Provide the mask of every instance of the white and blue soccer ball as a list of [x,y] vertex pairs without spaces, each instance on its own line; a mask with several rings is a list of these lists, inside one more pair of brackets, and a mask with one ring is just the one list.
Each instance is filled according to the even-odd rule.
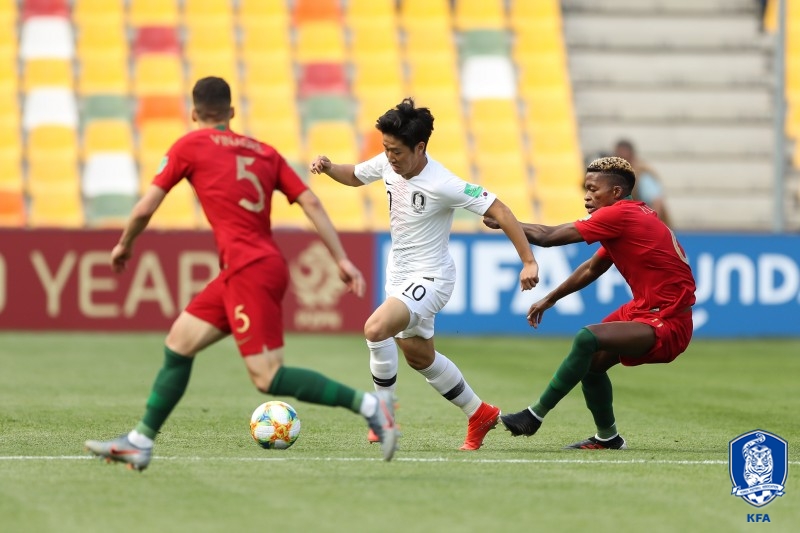
[[301,428],[301,423],[296,411],[291,405],[281,401],[268,401],[258,406],[251,416],[250,429],[252,437],[263,449],[285,449],[290,447],[298,438]]

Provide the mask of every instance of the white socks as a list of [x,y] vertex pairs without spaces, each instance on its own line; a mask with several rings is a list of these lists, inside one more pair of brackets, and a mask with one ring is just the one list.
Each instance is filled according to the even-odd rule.
[[465,381],[461,372],[455,364],[439,352],[435,352],[435,358],[432,366],[418,371],[425,377],[429,384],[448,400],[459,407],[469,418],[477,411],[482,402]]
[[142,434],[135,430],[131,430],[127,436],[129,441],[135,446],[139,448],[148,449],[153,447],[154,441],[147,436]]
[[369,417],[375,414],[377,410],[378,406],[378,399],[374,394],[370,393],[366,393],[363,397],[359,410],[360,414],[365,417]]
[[370,368],[376,392],[382,390],[387,390],[393,392],[396,388],[396,382],[398,370],[398,349],[393,337],[377,342],[366,341],[370,352]]

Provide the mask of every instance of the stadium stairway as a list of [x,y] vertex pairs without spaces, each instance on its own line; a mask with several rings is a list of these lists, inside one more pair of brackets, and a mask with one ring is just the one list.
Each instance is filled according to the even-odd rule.
[[[773,80],[771,35],[760,32],[757,3],[751,0],[611,0],[600,2],[589,0],[562,0],[565,35],[582,147],[587,156],[611,151],[616,140],[627,137],[659,174],[665,186],[668,205],[677,229],[740,230],[768,230],[772,227],[773,137]],[[793,194],[786,194],[788,205]]]

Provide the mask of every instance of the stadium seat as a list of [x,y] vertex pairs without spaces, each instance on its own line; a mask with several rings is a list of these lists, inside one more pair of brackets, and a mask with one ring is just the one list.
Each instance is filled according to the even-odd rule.
[[288,7],[288,3],[284,0],[239,0],[237,21],[239,28],[245,32],[252,30],[259,32],[266,30],[287,30],[290,26],[289,22],[290,18]]
[[129,0],[128,21],[130,25],[136,28],[143,26],[168,26],[177,27],[180,22],[179,17],[179,2],[168,0]]
[[96,95],[83,98],[81,105],[81,118],[83,125],[93,120],[115,119],[130,120],[131,116],[131,106],[129,100],[126,96],[112,95]]
[[226,26],[230,31],[233,25],[233,3],[229,0],[184,0],[183,11],[184,16],[183,20],[186,27],[190,29],[197,27],[207,27],[210,25]]
[[[0,28],[4,28],[4,31],[0,32],[0,58],[5,59],[12,59],[16,60],[18,53],[18,37],[15,23],[10,23],[5,25],[0,21]],[[0,11],[0,17],[2,17],[2,11]]]
[[258,140],[272,146],[288,161],[297,161],[301,160],[302,146],[299,121],[295,115],[289,118],[273,120],[261,120],[250,117],[248,121],[249,129],[249,135]]
[[130,86],[127,61],[123,62],[115,58],[97,57],[82,58],[78,80],[78,92],[84,96],[99,95],[128,95]]
[[574,120],[574,113],[571,100],[571,95],[567,93],[562,89],[552,89],[548,88],[529,93],[524,99],[525,105],[525,116],[526,120],[535,122],[570,121]]
[[508,206],[520,222],[530,222],[534,220],[534,203],[525,185],[521,184],[502,185],[489,183],[485,185],[487,189],[495,194],[504,204]]
[[47,195],[61,193],[65,195],[80,194],[80,182],[76,160],[72,157],[51,157],[39,159],[33,159],[29,161],[26,189],[32,198],[43,194]]
[[512,190],[516,190],[516,195],[523,195],[527,196],[530,189],[530,183],[527,165],[521,159],[513,159],[494,161],[489,164],[479,164],[477,167],[478,182],[492,192],[502,189],[507,191]]
[[327,154],[332,161],[342,163],[356,163],[358,158],[358,151],[353,124],[348,121],[318,121],[310,125],[306,134],[306,155],[305,159],[309,161],[318,154]]
[[445,90],[456,95],[459,93],[460,87],[457,67],[455,62],[443,61],[419,61],[415,62],[409,62],[409,84],[414,94],[426,91],[430,89],[441,90]]
[[505,12],[505,2],[502,0],[459,0],[455,5],[454,21],[456,29],[463,31],[468,31],[478,29],[503,29],[506,27]]
[[313,227],[298,204],[289,204],[285,196],[281,192],[276,192],[272,197],[270,220],[272,228],[293,229],[313,229]]
[[27,131],[42,125],[61,125],[72,128],[76,128],[78,124],[78,114],[76,98],[71,88],[40,88],[29,91],[25,96],[23,112],[23,126]]
[[336,96],[315,96],[303,100],[301,104],[301,109],[303,117],[303,121],[306,126],[314,122],[321,121],[345,121],[353,119],[353,105],[351,101],[348,97]]
[[157,211],[151,219],[150,226],[154,228],[167,229],[194,229],[198,227],[198,211],[194,193],[187,180],[181,180],[167,195]]
[[403,0],[401,4],[400,13],[401,23],[404,29],[415,27],[419,29],[432,27],[443,28],[452,28],[452,19],[450,5],[450,0]]
[[568,188],[577,187],[581,182],[584,176],[584,168],[578,152],[560,152],[562,153],[542,154],[533,155],[534,181],[537,191],[540,187],[559,188]]
[[483,99],[472,101],[469,106],[469,121],[471,128],[491,127],[499,123],[518,123],[519,117],[517,103],[515,99]]
[[241,46],[241,59],[246,63],[257,62],[263,62],[272,58],[283,58],[290,59],[292,54],[290,33],[288,26],[277,26],[274,28],[244,28],[241,33],[242,35]]
[[421,62],[435,62],[452,64],[456,63],[458,56],[452,32],[449,28],[444,28],[439,31],[433,32],[423,26],[405,30],[405,39],[404,50],[406,58],[410,64]]
[[84,129],[83,146],[83,157],[88,160],[94,154],[100,152],[122,152],[131,154],[134,152],[133,139],[130,122],[125,120],[111,119],[105,120],[95,120],[86,124]]
[[142,26],[137,29],[132,48],[133,56],[140,56],[144,54],[174,54],[179,55],[181,51],[177,28],[170,26]]
[[135,195],[117,194],[98,194],[100,195],[86,198],[85,203],[85,215],[88,226],[98,228],[114,228],[123,227],[128,219],[133,207],[139,198]]
[[366,199],[365,200],[365,212],[366,224],[365,229],[372,231],[389,231],[390,227],[390,219],[387,192],[381,181],[364,185]]
[[336,23],[340,23],[341,17],[341,13],[338,0],[295,0],[292,14],[293,18],[293,25],[298,26],[319,21],[328,21]]
[[364,28],[372,26],[382,26],[390,24],[396,28],[396,23],[395,4],[394,0],[347,0],[347,24],[351,29],[360,28]]
[[257,98],[262,88],[268,92],[270,88],[287,92],[293,100],[295,96],[294,84],[295,79],[293,66],[287,56],[287,61],[276,61],[270,58],[254,58],[244,62],[243,94],[251,99]]
[[57,17],[68,18],[70,15],[70,8],[67,0],[23,0],[22,5],[21,19],[26,20],[32,17]]
[[44,193],[36,195],[31,198],[28,222],[29,226],[35,228],[45,227],[62,228],[79,228],[84,226],[84,215],[80,195],[76,192],[66,193],[62,192]]
[[92,58],[102,57],[121,62],[127,63],[129,46],[123,23],[119,25],[91,21],[84,24],[78,29],[77,48],[77,58],[82,61]]
[[527,130],[531,145],[529,151],[534,156],[542,154],[567,153],[578,153],[579,149],[578,138],[575,126],[572,121],[558,121],[535,124],[531,124],[527,125]]
[[21,179],[21,166],[23,151],[23,143],[18,128],[2,128],[0,131],[0,184],[0,188],[6,188],[13,185],[19,179]]
[[151,120],[175,120],[186,121],[186,113],[185,100],[183,96],[171,95],[173,96],[152,95],[139,98],[136,113],[136,122],[137,126]]
[[135,65],[135,72],[133,92],[135,96],[139,97],[151,95],[176,95],[180,96],[185,95],[183,73],[183,67],[180,57],[171,55],[159,54],[146,54],[137,58]]
[[298,93],[301,98],[323,94],[336,94],[343,95],[347,94],[349,89],[344,64],[340,63],[308,63],[301,66],[298,84]]
[[201,59],[206,55],[225,56],[229,57],[234,60],[237,53],[233,28],[229,25],[212,25],[208,26],[197,26],[188,30],[185,40],[184,55],[190,61]]
[[36,16],[28,19],[22,24],[19,52],[21,60],[27,60],[44,58],[63,59],[71,59],[74,55],[74,40],[71,21],[67,18],[47,16],[43,17]]
[[547,225],[558,225],[574,221],[586,217],[586,212],[584,206],[583,193],[580,187],[567,187],[553,188],[539,187],[535,188],[535,197],[540,223]]
[[487,98],[516,98],[516,84],[514,68],[509,58],[502,56],[474,56],[466,59],[462,67],[462,94],[466,100],[473,100]]
[[544,20],[555,20],[560,26],[561,16],[561,11],[560,0],[538,0],[534,1],[526,0],[510,0],[509,4],[509,24],[515,29],[528,27]]
[[108,194],[136,196],[139,189],[139,181],[135,161],[130,153],[97,153],[88,157],[84,168],[81,184],[83,193],[87,197],[93,197]]
[[0,189],[0,227],[23,227],[26,222],[26,217],[25,202],[23,194],[19,191],[15,191]]
[[[386,62],[381,57],[368,60],[364,59],[353,67],[353,93],[356,98],[360,99],[374,95],[381,95],[387,98],[392,95],[405,94],[402,70],[402,66],[392,62]],[[386,103],[396,104],[399,100],[387,100]]]
[[189,131],[184,120],[150,120],[142,124],[139,128],[139,140],[138,153],[140,157],[150,156],[155,155],[158,160],[151,168],[147,169],[152,175],[155,171],[162,156],[166,153],[173,143]]
[[387,62],[391,62],[396,66],[400,66],[400,49],[396,26],[391,22],[351,28],[349,41],[351,61],[356,65],[363,61],[372,61],[383,60]]
[[28,92],[38,88],[48,88],[59,87],[72,90],[74,81],[73,79],[72,62],[68,60],[58,59],[33,59],[25,62],[23,66],[23,91]]
[[561,28],[556,24],[549,21],[542,21],[530,27],[520,28],[515,34],[512,49],[512,55],[515,61],[519,63],[525,63],[527,59],[544,54],[554,54],[559,56],[565,62],[565,49],[564,40]]
[[508,32],[503,30],[472,30],[461,33],[461,40],[460,49],[461,57],[465,59],[474,56],[510,56],[510,37]]
[[46,159],[50,157],[61,158],[71,158],[77,161],[78,147],[78,142],[75,128],[70,126],[47,125],[34,128],[29,131],[26,146],[26,158],[30,161],[38,159]]
[[399,103],[407,95],[399,88],[395,88],[394,92],[386,90],[361,94],[357,100],[357,129],[362,132],[374,130],[377,118]]
[[306,22],[296,28],[295,59],[300,64],[312,62],[344,62],[346,57],[343,29],[339,23],[325,21],[321,22]]
[[536,93],[542,90],[558,90],[570,94],[570,79],[564,59],[556,54],[534,56],[523,63],[517,62],[519,70],[518,82],[519,94],[524,98],[536,98]]
[[122,2],[111,2],[107,0],[75,0],[72,15],[72,19],[82,32],[85,27],[89,25],[93,26],[120,27],[125,24],[125,4]]

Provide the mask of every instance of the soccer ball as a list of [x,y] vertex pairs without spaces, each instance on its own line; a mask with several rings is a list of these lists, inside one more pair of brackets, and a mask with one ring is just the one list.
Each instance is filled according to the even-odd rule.
[[298,438],[301,428],[301,423],[294,408],[290,405],[281,401],[269,401],[258,406],[252,414],[250,424],[250,431],[253,438],[260,446],[266,449],[285,449],[291,446]]

